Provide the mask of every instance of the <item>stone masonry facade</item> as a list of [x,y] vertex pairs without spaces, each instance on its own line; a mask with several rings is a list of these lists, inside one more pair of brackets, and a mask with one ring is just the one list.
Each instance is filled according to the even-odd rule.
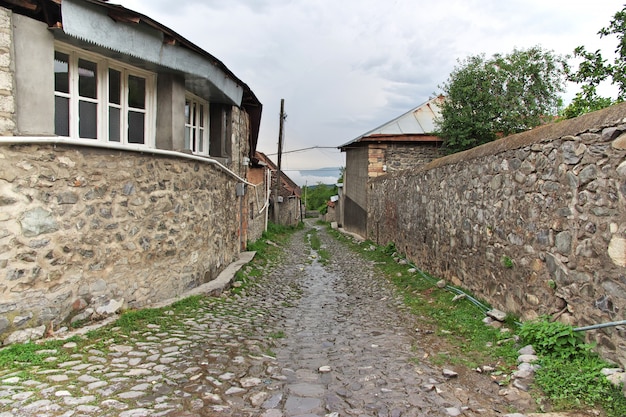
[[424,165],[432,160],[442,156],[441,147],[437,145],[410,143],[392,143],[383,143],[369,146],[368,163],[368,169],[369,177],[376,177],[412,167]]
[[213,160],[192,157],[178,152],[137,151],[92,147],[88,139],[83,146],[73,143],[58,143],[52,138],[22,138],[16,120],[17,77],[15,70],[12,27],[16,16],[6,9],[0,7],[0,136],[9,140],[0,145],[0,341],[7,343],[20,338],[37,338],[73,321],[95,319],[124,308],[139,308],[172,298],[213,279],[238,256],[246,241],[243,215],[247,215],[249,193],[242,197],[237,196],[236,189],[246,176],[250,151],[251,120],[247,111],[233,105],[230,110],[229,125],[231,154],[221,167]]
[[13,92],[13,75],[11,55],[12,41],[12,35],[10,12],[6,9],[0,7],[0,136],[11,135],[15,127],[15,121],[14,117],[15,109],[15,104]]
[[129,308],[135,308],[173,297],[212,279],[239,254],[238,219],[234,208],[239,207],[235,189],[237,181],[210,164],[188,159],[109,150],[47,145],[0,146],[0,271],[0,334],[41,325],[56,328],[64,321],[91,309],[95,311],[113,299]]
[[[572,120],[553,124],[499,140],[472,150],[438,159],[424,166],[372,179],[368,196],[368,237],[382,245],[391,242],[421,269],[468,289],[494,306],[526,319],[532,319],[544,314],[553,314],[577,327],[626,319],[626,103]],[[597,342],[604,356],[626,366],[626,326],[616,326],[585,333],[589,340]]]

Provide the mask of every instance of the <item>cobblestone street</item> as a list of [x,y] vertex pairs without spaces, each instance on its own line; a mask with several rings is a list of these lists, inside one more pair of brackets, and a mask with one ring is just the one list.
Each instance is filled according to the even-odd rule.
[[[197,416],[261,416],[266,417],[299,416],[502,416],[511,411],[503,396],[498,395],[499,387],[484,376],[458,370],[458,377],[448,378],[438,368],[421,359],[437,348],[417,336],[415,319],[407,313],[387,282],[375,274],[373,265],[360,259],[320,227],[318,233],[324,247],[332,255],[324,266],[305,239],[310,226],[293,235],[282,262],[239,294],[202,298],[201,306],[193,316],[181,318],[178,326],[164,328],[156,324],[128,338],[126,343],[99,343],[73,355],[72,360],[60,364],[56,370],[34,372],[25,378],[23,373],[0,370],[0,417],[45,416],[112,416],[131,417],[154,416],[186,417]],[[52,362],[58,352],[44,352]],[[73,349],[71,341],[62,348]]]

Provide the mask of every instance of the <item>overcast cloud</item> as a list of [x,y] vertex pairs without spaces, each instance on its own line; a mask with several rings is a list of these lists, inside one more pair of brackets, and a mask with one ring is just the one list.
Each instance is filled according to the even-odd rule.
[[[490,55],[538,45],[562,55],[571,54],[576,46],[585,45],[588,50],[602,49],[608,55],[617,46],[614,39],[600,39],[597,33],[623,5],[624,0],[581,1],[577,0],[309,0],[188,0],[176,2],[169,0],[110,0],[149,16],[172,29],[218,58],[252,89],[264,106],[258,150],[269,154],[276,153],[281,98],[286,99],[285,150],[293,150],[316,146],[337,147],[428,100],[448,76],[459,59],[482,53]],[[292,170],[344,166],[344,156],[336,150],[294,152],[283,156],[283,168]],[[577,91],[572,88],[565,96],[566,102]]]

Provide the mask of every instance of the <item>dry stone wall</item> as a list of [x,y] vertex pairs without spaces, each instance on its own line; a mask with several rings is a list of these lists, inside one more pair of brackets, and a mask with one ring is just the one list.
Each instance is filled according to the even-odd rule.
[[118,306],[139,307],[176,296],[216,277],[216,275],[239,254],[238,217],[239,202],[236,196],[236,180],[211,164],[194,160],[141,153],[56,145],[16,145],[0,147],[0,335],[2,339],[18,330],[43,326],[57,328],[63,320],[85,317],[113,303]]
[[[368,237],[383,245],[392,242],[420,268],[468,289],[497,307],[529,320],[543,314],[558,314],[561,320],[580,326],[626,319],[626,105],[618,105],[606,110],[509,137],[466,152],[438,159],[421,168],[409,170],[371,180],[368,198]],[[596,342],[607,358],[626,365],[626,327],[618,326],[587,332],[588,338]]]

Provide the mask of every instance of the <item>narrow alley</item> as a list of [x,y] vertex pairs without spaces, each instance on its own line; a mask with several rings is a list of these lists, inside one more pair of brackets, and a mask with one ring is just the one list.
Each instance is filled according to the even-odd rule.
[[[325,228],[310,224],[292,236],[281,263],[240,293],[204,298],[193,315],[180,318],[178,326],[151,324],[145,330],[131,335],[125,343],[104,340],[72,353],[71,360],[59,364],[56,370],[24,372],[0,371],[0,417],[51,416],[189,417],[200,416],[260,416],[264,417],[315,416],[376,416],[380,417],[421,416],[503,416],[513,408],[498,393],[499,387],[483,375],[457,369],[458,375],[446,375],[444,371],[424,360],[436,347],[425,344],[416,332],[416,318],[408,314],[388,283],[374,272],[374,265],[361,259],[326,232]],[[313,227],[330,257],[328,262],[322,262],[307,240]],[[59,351],[37,352],[53,362]],[[73,350],[76,344],[68,341],[61,349]]]

